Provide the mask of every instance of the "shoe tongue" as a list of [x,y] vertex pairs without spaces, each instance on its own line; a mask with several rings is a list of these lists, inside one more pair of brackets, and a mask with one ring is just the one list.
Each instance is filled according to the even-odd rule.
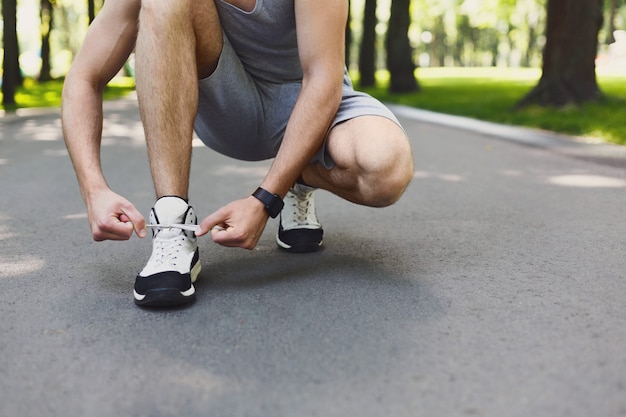
[[184,216],[188,208],[188,203],[184,200],[178,197],[162,197],[155,203],[154,208],[159,224],[181,224],[184,220]]
[[291,190],[294,194],[302,196],[312,192],[317,190],[316,189],[316,188],[300,183],[295,183]]

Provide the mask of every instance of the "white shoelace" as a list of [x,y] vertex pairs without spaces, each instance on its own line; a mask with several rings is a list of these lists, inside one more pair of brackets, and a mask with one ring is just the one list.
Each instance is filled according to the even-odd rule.
[[319,223],[316,216],[313,195],[314,189],[304,191],[295,187],[285,196],[285,204],[290,208],[289,212],[285,210],[285,215],[281,217],[283,226],[288,230],[292,228],[297,228],[301,227],[310,228],[316,228],[320,227]]
[[[192,224],[168,224],[164,225],[156,224],[146,224],[146,227],[151,228],[163,229],[172,228],[190,231],[195,232],[200,232],[200,226]],[[225,228],[215,225],[210,231],[221,231],[226,230]]]
[[168,267],[163,269],[176,269],[180,252],[187,238],[184,234],[177,230],[167,229],[164,228],[156,232],[153,244],[153,255],[152,259],[153,263],[153,267],[160,269],[166,267]]
[[292,205],[294,209],[295,220],[298,225],[304,225],[309,223],[309,213],[310,201],[307,195],[301,197],[297,195],[295,201]]
[[165,229],[169,228],[173,228],[190,231],[197,232],[200,230],[200,225],[188,224],[146,224],[146,227],[150,228]]

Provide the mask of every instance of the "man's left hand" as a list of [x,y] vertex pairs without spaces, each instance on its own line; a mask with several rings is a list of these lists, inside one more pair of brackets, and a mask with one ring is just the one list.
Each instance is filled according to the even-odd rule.
[[[255,248],[262,234],[269,217],[262,203],[254,197],[250,196],[249,197],[231,202],[205,218],[200,224],[200,231],[195,234],[198,236],[202,236],[210,232],[214,242],[227,247],[239,247],[250,250]],[[223,230],[211,230],[216,226],[223,228]]]

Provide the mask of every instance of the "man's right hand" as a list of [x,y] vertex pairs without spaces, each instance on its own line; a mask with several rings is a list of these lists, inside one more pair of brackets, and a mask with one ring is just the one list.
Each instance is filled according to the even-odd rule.
[[137,209],[126,199],[110,190],[106,190],[93,194],[87,201],[88,217],[93,239],[96,241],[113,240],[128,240],[132,235],[134,230],[138,237],[142,238],[146,236],[146,232],[145,219]]

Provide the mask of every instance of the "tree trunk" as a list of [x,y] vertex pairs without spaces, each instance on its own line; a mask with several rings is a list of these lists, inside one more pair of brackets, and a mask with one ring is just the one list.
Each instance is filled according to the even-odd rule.
[[526,67],[531,67],[532,58],[534,46],[536,43],[536,31],[534,26],[529,26],[528,31],[528,42],[527,46],[522,62],[521,66]]
[[602,0],[548,0],[547,11],[546,44],[543,53],[543,72],[538,84],[517,106],[521,107],[532,104],[561,107],[567,105],[599,100],[602,95],[597,83],[595,68],[595,62],[598,46],[598,36],[602,21]]
[[[467,44],[473,42],[471,35],[472,30],[468,16],[463,14],[458,14],[456,17],[456,26],[457,34],[455,42],[452,48],[452,54],[454,61],[454,65],[461,66],[466,66],[468,60],[466,56]],[[435,66],[434,63],[430,66]]]
[[40,74],[38,80],[41,81],[48,81],[52,79],[51,74],[50,49],[50,33],[53,27],[53,10],[50,0],[41,0],[41,12],[40,10],[41,22],[41,67]]
[[376,56],[376,26],[378,22],[376,14],[377,0],[365,0],[363,19],[363,32],[360,46],[359,57],[360,87],[369,87],[374,86],[376,82],[375,78]]
[[618,0],[609,0],[609,9],[608,26],[605,43],[608,45],[614,43],[616,40],[614,36],[614,33],[616,29],[616,24],[615,22],[617,14],[618,4]]
[[443,14],[435,17],[434,20],[432,32],[433,37],[432,42],[430,45],[431,51],[431,67],[444,67],[447,53],[446,37],[447,37],[445,26],[444,18]]
[[388,30],[386,39],[387,61],[387,65],[390,75],[390,81],[389,90],[393,93],[418,91],[419,87],[414,72],[416,67],[413,60],[413,51],[408,38],[408,31],[410,24],[410,0],[392,0]]
[[17,10],[16,0],[2,0],[3,26],[3,44],[4,48],[3,63],[3,80],[2,84],[3,102],[4,109],[16,106],[15,97],[15,92],[20,83],[19,56],[18,40],[17,36],[16,23]]
[[88,9],[88,19],[89,24],[91,24],[95,18],[95,0],[89,0],[87,1]]

